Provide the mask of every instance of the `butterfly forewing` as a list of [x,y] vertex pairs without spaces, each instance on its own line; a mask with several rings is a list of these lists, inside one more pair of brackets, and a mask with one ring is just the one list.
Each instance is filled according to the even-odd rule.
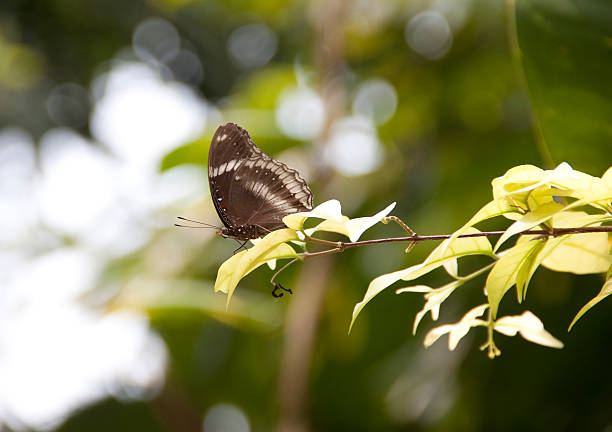
[[[306,183],[295,170],[289,168],[284,164],[268,156],[256,147],[245,130],[234,124],[230,123],[218,128],[214,136],[210,147],[208,164],[210,189],[215,207],[229,234],[239,238],[250,238],[283,227],[282,218],[288,214],[312,209],[312,195]],[[246,235],[246,230],[252,234]]]

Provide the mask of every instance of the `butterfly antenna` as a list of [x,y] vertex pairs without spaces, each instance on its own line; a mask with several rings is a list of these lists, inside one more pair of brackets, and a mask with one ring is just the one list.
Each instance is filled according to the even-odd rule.
[[174,226],[184,228],[212,228],[217,230],[219,232],[220,228],[214,225],[190,219],[183,217],[179,216],[176,218],[182,220],[187,221],[193,223],[198,224],[198,226],[193,226],[176,223],[175,222]]

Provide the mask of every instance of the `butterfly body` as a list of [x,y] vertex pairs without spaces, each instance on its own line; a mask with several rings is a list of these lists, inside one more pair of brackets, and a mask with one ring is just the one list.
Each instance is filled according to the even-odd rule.
[[285,227],[281,219],[290,213],[312,210],[312,194],[307,185],[297,172],[262,152],[251,139],[246,130],[233,123],[229,123],[218,128],[213,137],[209,151],[208,164],[208,175],[211,194],[215,208],[224,226],[220,232],[222,236],[245,240],[261,237],[270,232]]

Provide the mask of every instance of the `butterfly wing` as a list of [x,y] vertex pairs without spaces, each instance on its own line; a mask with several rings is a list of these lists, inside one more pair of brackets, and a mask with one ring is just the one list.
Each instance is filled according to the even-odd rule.
[[232,123],[228,123],[219,127],[213,136],[208,157],[208,175],[210,191],[215,208],[221,220],[226,227],[230,228],[245,223],[240,214],[234,211],[230,191],[237,168],[253,154],[254,145],[245,130]]
[[230,123],[218,128],[213,138],[209,152],[208,166],[210,190],[216,210],[225,226],[229,228],[246,225],[255,225],[271,231],[283,227],[282,218],[289,213],[312,210],[312,194],[306,183],[295,170],[289,168],[284,164],[271,158],[257,148],[245,130],[234,124]]
[[304,180],[299,176],[298,172],[260,152],[259,154],[246,160],[236,171],[235,181],[231,188],[231,196],[236,189],[245,199],[236,200],[235,207],[238,213],[248,216],[244,224],[260,226],[270,231],[284,227],[282,218],[288,214],[303,211],[308,211],[312,209],[312,194]]

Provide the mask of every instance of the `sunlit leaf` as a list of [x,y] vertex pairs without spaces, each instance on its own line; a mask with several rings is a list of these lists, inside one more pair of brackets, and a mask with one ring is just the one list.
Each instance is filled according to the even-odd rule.
[[603,182],[607,185],[608,188],[612,188],[612,167],[608,168],[601,178]]
[[498,199],[510,197],[515,201],[520,202],[525,202],[529,192],[545,185],[556,185],[557,181],[570,178],[574,175],[574,171],[569,164],[564,162],[559,165],[553,170],[541,170],[540,168],[530,165],[524,165],[512,168],[503,176],[497,178],[492,181],[494,199]]
[[602,273],[606,271],[612,263],[612,257],[610,250],[608,232],[596,233],[574,234],[568,240],[556,248],[542,261],[542,265],[551,270],[561,272],[568,272],[576,274],[583,274]]
[[540,224],[549,220],[555,214],[563,210],[563,206],[554,202],[552,202],[539,207],[534,210],[527,213],[508,228],[500,238],[496,244],[494,251],[498,250],[503,243],[511,237],[523,231],[528,230],[539,225]]
[[600,302],[611,294],[612,294],[612,265],[608,272],[607,279],[598,295],[583,306],[573,319],[568,329],[570,331],[576,322],[589,310],[598,303]]
[[[545,240],[540,248],[536,248],[532,251],[533,259],[531,256],[522,267],[517,276],[517,292],[522,292],[522,299],[525,298],[528,286],[532,276],[537,268],[550,254],[573,238],[574,234],[549,238]],[[599,225],[602,221],[609,220],[609,217],[599,214],[592,215],[581,211],[564,211],[555,215],[552,220],[554,227],[582,227],[594,225]],[[518,239],[518,243],[521,243],[530,241],[530,236],[524,236]],[[588,235],[593,235],[596,233],[591,233]]]
[[[430,253],[423,263],[412,266],[408,268],[380,276],[371,281],[369,285],[363,300],[355,305],[349,331],[352,327],[358,315],[365,305],[374,297],[386,288],[400,280],[413,280],[442,266],[447,262],[463,256],[474,255],[483,255],[492,256],[491,245],[486,237],[473,237],[469,238],[459,238],[452,241],[449,239],[446,240]],[[474,228],[468,228],[465,233],[476,233],[480,232]]]
[[256,268],[264,264],[269,260],[283,258],[294,258],[298,255],[292,247],[284,243],[298,239],[297,233],[293,230],[289,229],[281,229],[272,232],[264,237],[261,241],[249,249],[241,252],[233,256],[220,266],[215,284],[215,291],[220,291],[227,294],[227,306],[239,281],[245,276]]
[[458,323],[450,325],[444,325],[433,329],[428,332],[424,339],[424,346],[427,347],[431,346],[435,341],[445,334],[449,333],[449,341],[448,346],[451,351],[455,349],[459,341],[467,334],[471,327],[481,326],[486,325],[486,322],[478,318],[484,313],[488,306],[487,304],[482,304],[468,311]]
[[357,241],[364,232],[371,227],[380,222],[395,208],[396,203],[394,202],[388,206],[384,209],[373,216],[369,217],[362,217],[349,220],[346,224],[349,239],[353,242]]
[[539,247],[539,241],[536,240],[527,242],[519,243],[504,252],[500,259],[493,267],[487,278],[486,284],[486,288],[493,317],[495,318],[499,304],[503,296],[516,282],[517,277],[522,266],[529,264],[531,251],[535,248]]
[[527,253],[522,263],[519,267],[516,277],[516,284],[517,298],[520,304],[525,298],[527,289],[532,277],[540,263],[538,256],[547,243],[546,241],[534,241],[525,237],[520,238],[528,242],[536,243]]
[[507,336],[515,336],[518,332],[525,339],[531,342],[554,348],[563,348],[563,343],[554,337],[544,329],[543,324],[539,318],[529,311],[525,311],[523,314],[516,316],[505,316],[495,321],[494,326],[495,330]]
[[457,280],[437,289],[433,289],[427,286],[421,285],[411,287],[407,287],[399,289],[395,292],[398,294],[406,292],[426,292],[425,296],[426,302],[423,308],[416,314],[413,326],[413,334],[416,334],[418,326],[423,317],[430,311],[433,322],[437,320],[439,316],[440,305],[450,296],[454,290],[466,281],[461,280]]
[[291,228],[298,230],[303,230],[303,225],[307,218],[317,218],[325,220],[313,228],[307,229],[303,231],[310,236],[319,231],[332,232],[338,233],[346,236],[353,242],[358,240],[365,231],[374,225],[378,223],[392,211],[396,203],[391,204],[375,215],[370,217],[363,217],[352,219],[342,215],[340,204],[337,200],[331,200],[319,205],[309,212],[301,212],[288,215],[283,218],[283,222]]
[[304,223],[308,217],[324,219],[332,221],[342,224],[344,221],[341,211],[341,206],[339,200],[332,199],[317,206],[312,210],[308,212],[300,212],[291,214],[284,217],[283,220],[286,226],[295,230],[302,230]]

